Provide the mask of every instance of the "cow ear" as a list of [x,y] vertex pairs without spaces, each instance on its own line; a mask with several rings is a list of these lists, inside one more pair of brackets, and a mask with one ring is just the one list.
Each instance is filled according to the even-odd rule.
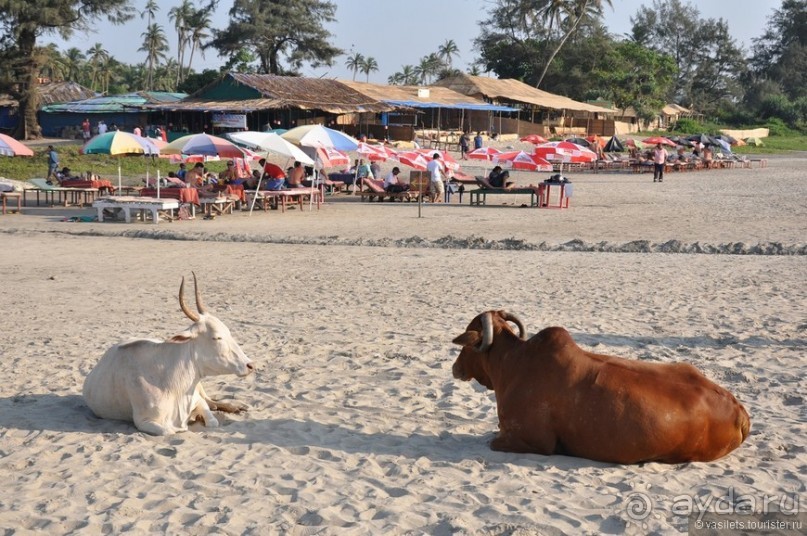
[[180,343],[185,342],[191,339],[192,338],[186,335],[179,334],[174,336],[170,339],[170,342]]
[[462,334],[456,337],[452,342],[462,346],[477,347],[482,340],[482,336],[480,332],[476,331],[467,331]]

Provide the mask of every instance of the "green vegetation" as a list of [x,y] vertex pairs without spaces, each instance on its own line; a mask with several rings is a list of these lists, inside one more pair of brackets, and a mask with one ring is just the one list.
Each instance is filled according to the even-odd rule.
[[[106,179],[117,182],[118,165],[120,165],[124,183],[135,184],[145,179],[147,170],[150,177],[155,177],[158,168],[162,177],[167,176],[168,172],[177,170],[179,165],[171,163],[167,158],[154,158],[139,156],[84,155],[79,153],[81,145],[72,144],[56,146],[60,161],[60,167],[69,167],[72,173],[78,175],[90,171]],[[12,158],[0,156],[0,176],[20,180],[45,177],[47,173],[47,150],[44,146],[35,150],[35,156],[31,158],[21,157]],[[225,169],[226,160],[207,162],[208,171],[217,173]]]

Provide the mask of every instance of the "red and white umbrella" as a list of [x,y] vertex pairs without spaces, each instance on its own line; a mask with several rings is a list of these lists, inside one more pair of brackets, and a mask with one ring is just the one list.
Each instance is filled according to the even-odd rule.
[[365,142],[359,142],[357,152],[362,155],[370,161],[385,161],[392,157],[392,151],[383,145],[372,145]]
[[543,144],[548,142],[548,140],[539,135],[535,134],[531,134],[524,137],[520,138],[520,141],[527,142],[537,145]]
[[413,168],[417,170],[424,171],[427,169],[428,162],[424,156],[424,155],[416,151],[401,151],[403,152],[398,152],[395,158],[398,162]]
[[523,151],[509,151],[497,155],[493,158],[493,162],[509,169],[531,171],[552,171],[552,164],[542,158],[531,155]]
[[435,153],[440,155],[440,159],[447,170],[457,171],[461,168],[459,164],[448,151],[431,149],[417,149],[417,152],[421,153],[427,161],[431,160]]
[[492,147],[481,147],[483,148],[476,149],[466,154],[469,159],[491,161],[495,155],[499,154],[502,152]]
[[348,155],[342,151],[336,149],[324,147],[317,148],[317,154],[324,168],[333,167],[348,167],[350,164],[350,159]]
[[550,142],[536,146],[534,154],[549,161],[563,163],[582,163],[597,161],[597,155],[589,149],[573,143],[565,141],[559,141],[557,142]]

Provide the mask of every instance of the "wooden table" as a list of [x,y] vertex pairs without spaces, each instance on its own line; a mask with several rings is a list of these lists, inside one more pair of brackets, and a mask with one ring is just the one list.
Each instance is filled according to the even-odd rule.
[[[151,213],[152,218],[154,225],[159,222],[160,214],[178,209],[180,204],[178,200],[174,199],[139,197],[106,197],[100,198],[93,202],[93,207],[97,209],[98,221],[104,222],[104,210],[122,211],[124,215],[126,223],[130,223],[132,218],[132,211],[140,211],[142,215],[147,212]],[[169,218],[173,219],[172,214]]]
[[17,207],[16,213],[19,214],[21,213],[22,204],[22,200],[23,194],[19,192],[0,192],[0,198],[2,205],[2,214],[6,215],[7,211],[7,203],[9,199],[16,199],[16,203]]
[[209,217],[212,216],[226,214],[233,214],[234,206],[237,200],[224,196],[219,197],[200,197],[200,204],[205,215]]
[[262,210],[267,210],[271,207],[280,208],[281,212],[285,212],[288,205],[296,201],[302,211],[304,204],[304,200],[309,196],[314,196],[312,200],[316,202],[317,209],[319,211],[322,199],[321,193],[320,189],[301,188],[296,189],[261,191],[248,191],[248,195],[255,197],[255,202]]

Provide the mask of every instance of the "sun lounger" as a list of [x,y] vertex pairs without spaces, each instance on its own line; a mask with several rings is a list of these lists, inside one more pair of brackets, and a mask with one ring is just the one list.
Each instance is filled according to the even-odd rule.
[[545,186],[541,185],[536,188],[502,188],[492,187],[485,177],[476,176],[475,179],[480,188],[470,191],[470,206],[481,206],[486,205],[486,199],[488,195],[520,195],[525,194],[530,195],[530,207],[539,207],[543,205],[543,201]]
[[37,200],[37,207],[40,203],[41,196],[43,196],[46,204],[54,205],[71,206],[71,205],[80,206],[91,203],[99,192],[99,188],[67,188],[61,187],[55,184],[48,184],[46,179],[31,179],[27,182],[35,187],[27,190],[35,192]]
[[374,179],[363,178],[362,183],[365,188],[359,194],[363,202],[367,197],[371,203],[377,197],[379,201],[383,201],[385,197],[389,197],[390,202],[398,199],[402,201],[406,201],[417,200],[418,193],[410,190],[399,192],[388,192],[384,190],[382,181]]

